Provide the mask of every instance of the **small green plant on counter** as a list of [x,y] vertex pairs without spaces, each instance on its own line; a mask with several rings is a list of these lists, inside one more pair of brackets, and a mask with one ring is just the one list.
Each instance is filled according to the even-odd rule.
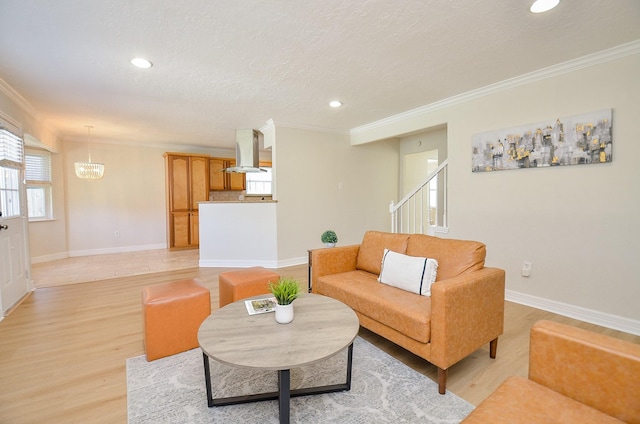
[[324,243],[337,243],[338,239],[337,234],[332,230],[326,230],[321,236],[321,241]]
[[299,296],[300,292],[300,287],[298,281],[293,278],[289,277],[281,277],[276,283],[270,282],[269,285],[270,290],[279,305],[286,305],[290,304]]

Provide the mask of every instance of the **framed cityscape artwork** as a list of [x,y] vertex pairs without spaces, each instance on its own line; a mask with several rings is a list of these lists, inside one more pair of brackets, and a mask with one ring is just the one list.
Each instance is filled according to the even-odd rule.
[[515,169],[605,163],[612,161],[612,109],[554,119],[553,120],[474,135],[472,139],[472,172],[485,172]]

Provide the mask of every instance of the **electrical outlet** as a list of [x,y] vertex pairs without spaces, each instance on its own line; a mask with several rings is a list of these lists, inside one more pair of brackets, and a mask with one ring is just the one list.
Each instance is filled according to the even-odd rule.
[[521,275],[525,277],[529,277],[531,275],[532,263],[529,261],[524,261],[523,266],[521,271]]
[[117,229],[114,233],[114,237],[117,238],[121,237],[120,236],[120,233]]

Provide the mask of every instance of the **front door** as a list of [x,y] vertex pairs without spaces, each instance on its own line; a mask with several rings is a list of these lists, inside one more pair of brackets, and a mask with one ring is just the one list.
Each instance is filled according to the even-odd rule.
[[28,268],[29,270],[27,238],[27,222],[25,202],[25,190],[21,170],[0,166],[0,297],[1,317],[24,296],[27,294],[29,287]]

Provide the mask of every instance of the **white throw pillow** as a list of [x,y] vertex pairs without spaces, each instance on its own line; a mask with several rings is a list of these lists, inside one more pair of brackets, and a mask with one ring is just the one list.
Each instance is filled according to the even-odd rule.
[[430,296],[430,287],[436,279],[438,264],[437,260],[429,258],[409,256],[385,249],[382,260],[381,268],[381,272],[378,279],[379,282],[421,295]]

